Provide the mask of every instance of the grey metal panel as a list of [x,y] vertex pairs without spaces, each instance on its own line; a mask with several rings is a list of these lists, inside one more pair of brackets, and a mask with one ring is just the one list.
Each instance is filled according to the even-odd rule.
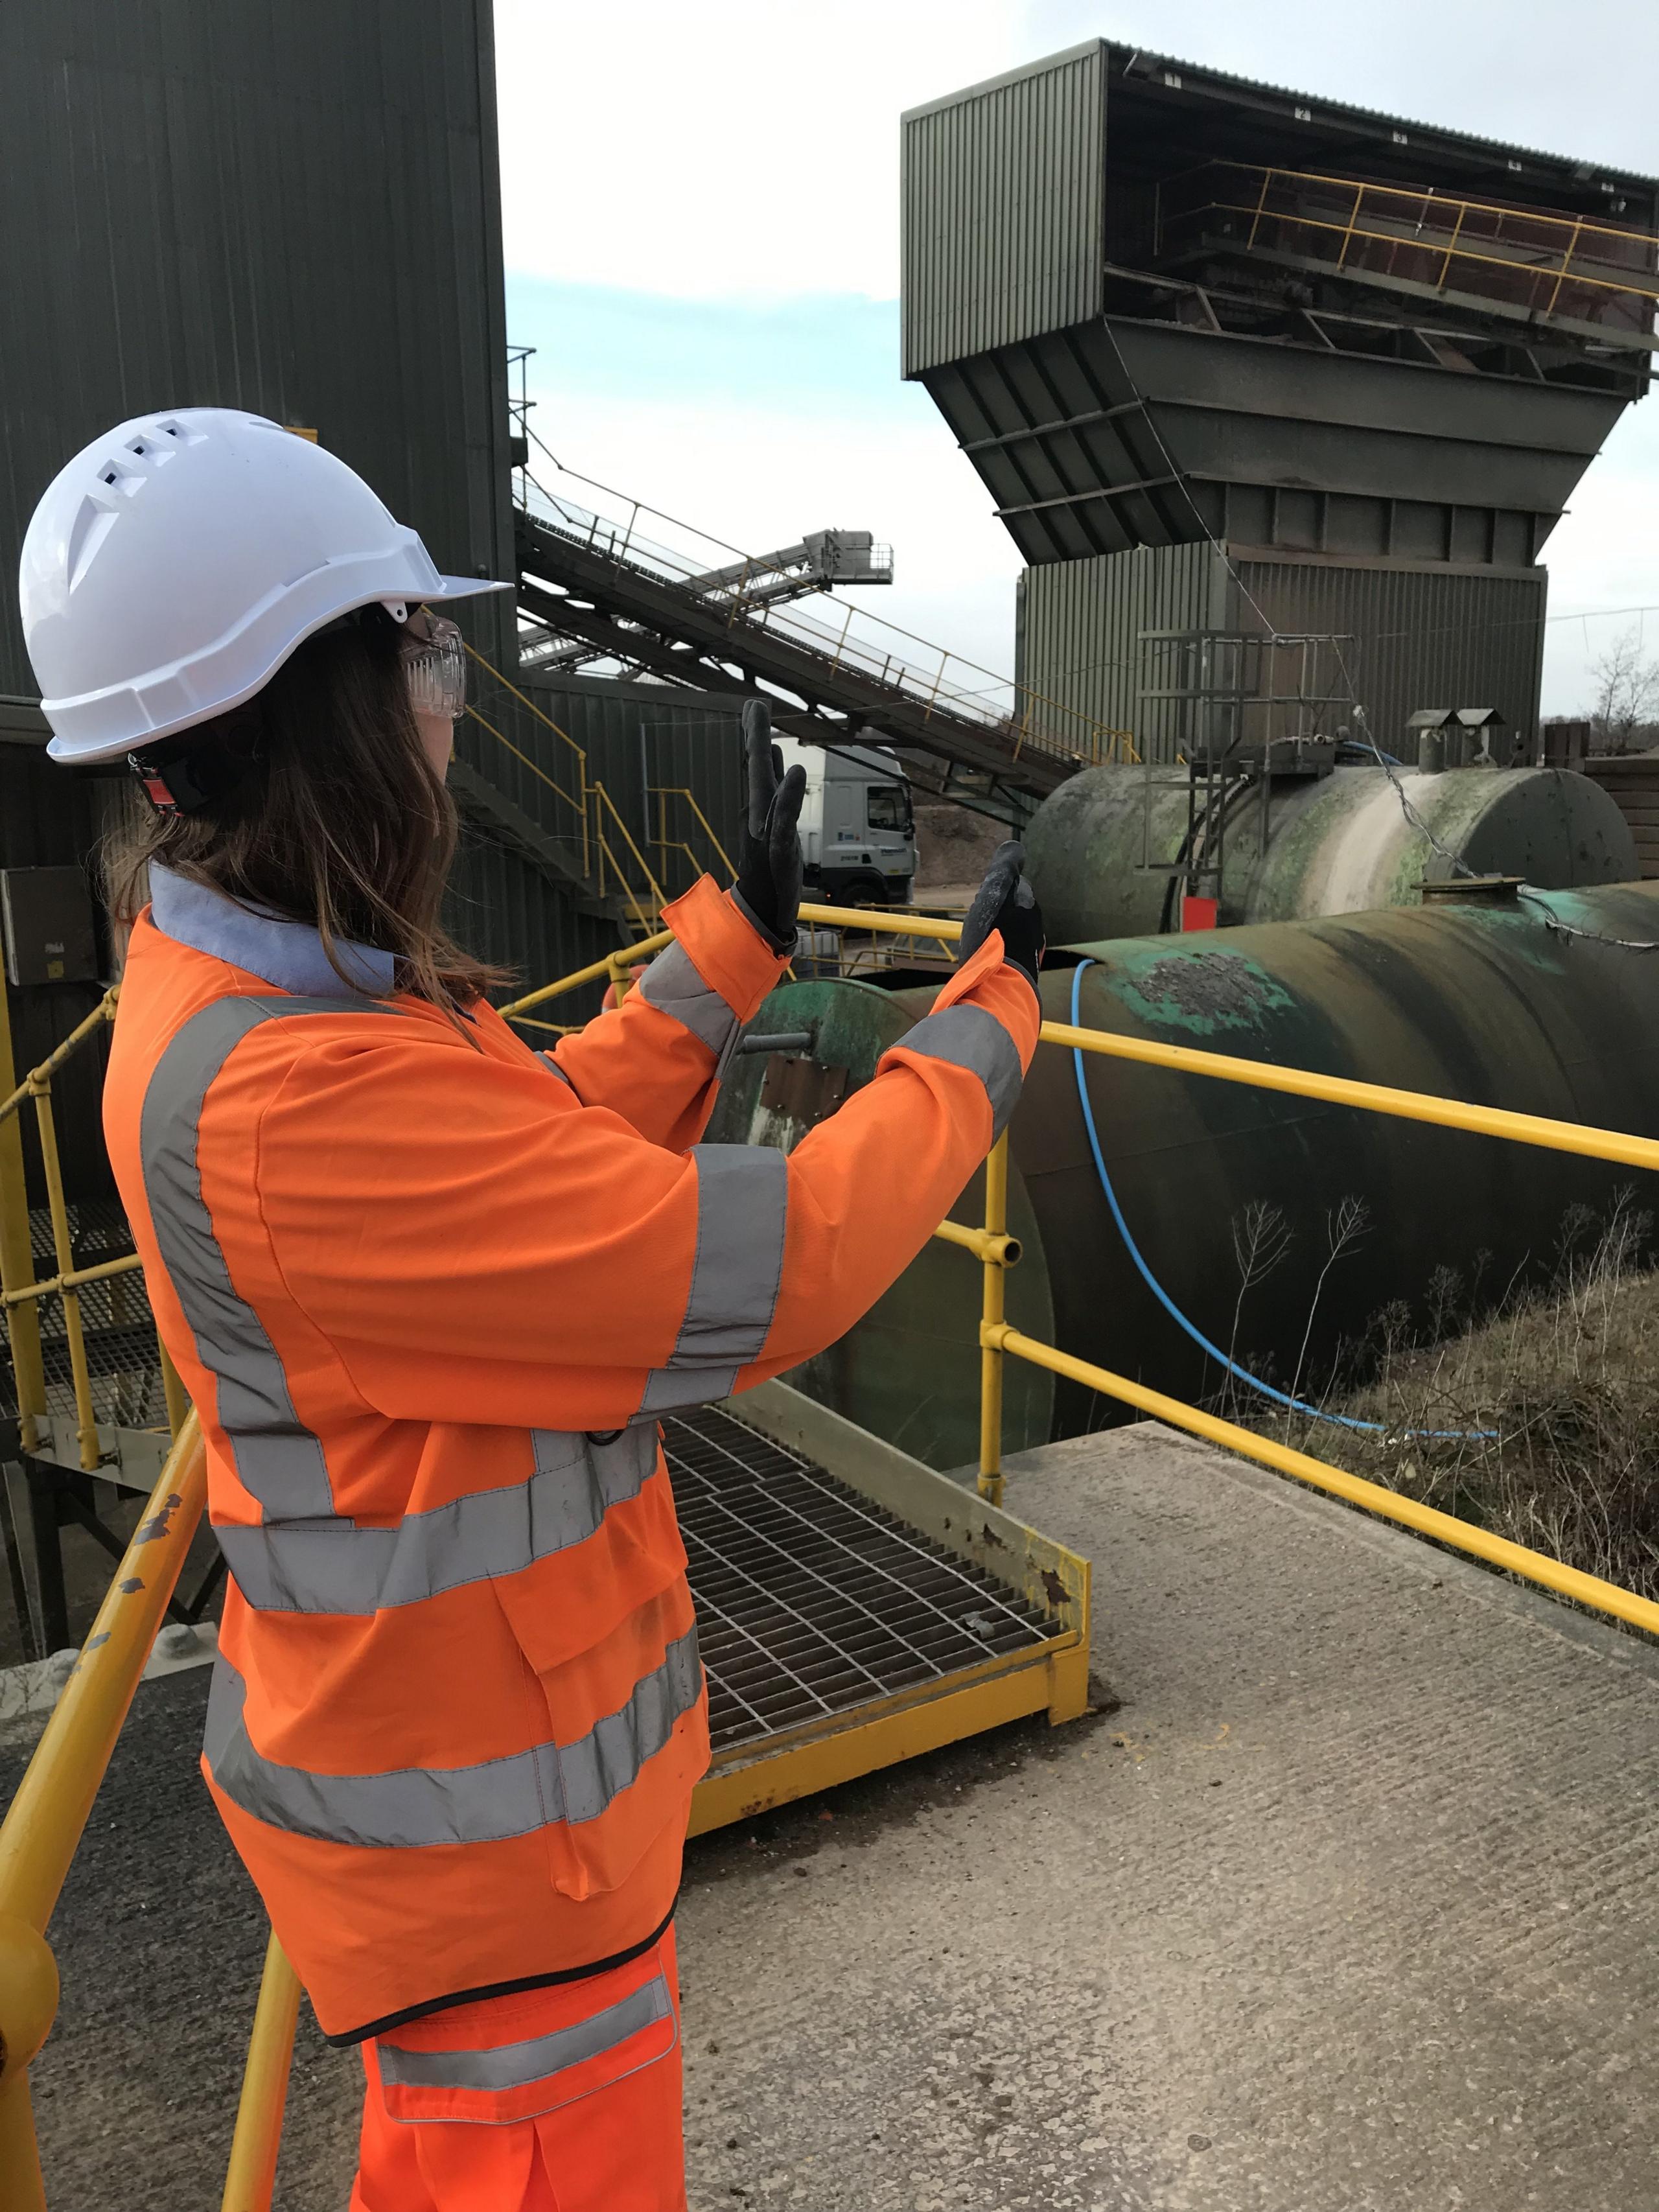
[[1234,559],[1236,583],[1220,551],[1204,544],[1147,549],[1033,568],[1025,575],[1024,677],[1034,690],[1073,713],[1132,732],[1143,759],[1173,759],[1176,736],[1172,707],[1142,705],[1140,685],[1166,679],[1146,674],[1142,630],[1220,628],[1260,632],[1264,620],[1279,633],[1340,634],[1357,640],[1346,654],[1352,684],[1374,734],[1385,749],[1400,750],[1407,715],[1426,704],[1497,706],[1511,728],[1530,733],[1536,729],[1547,573],[1541,568],[1515,573],[1340,562]]
[[1230,623],[1224,564],[1209,545],[1200,544],[1133,550],[1030,568],[1024,576],[1025,679],[1038,697],[1072,714],[1131,732],[1142,759],[1172,759],[1175,750],[1173,711],[1160,708],[1160,720],[1150,723],[1140,702],[1143,653],[1139,639],[1143,629],[1211,628]]
[[1389,556],[1524,565],[1532,560],[1621,410],[1617,398],[1510,378],[1454,376],[1415,362],[1318,354],[1247,337],[1112,317],[930,369],[925,380],[1028,561],[1040,562],[1214,535],[1252,544],[1362,557]]
[[[0,12],[0,75],[7,87],[7,219],[0,228],[0,383],[7,399],[0,484],[0,690],[33,694],[10,584],[23,528],[38,495],[63,462],[103,428],[134,412],[180,404],[240,405],[319,432],[424,538],[441,568],[513,575],[491,32],[488,0],[10,0]],[[503,645],[511,619],[488,600],[463,613],[474,635]]]
[[[1511,574],[1342,563],[1243,561],[1237,564],[1241,583],[1275,629],[1352,635],[1357,642],[1347,656],[1353,688],[1372,732],[1383,749],[1401,752],[1406,746],[1405,720],[1417,708],[1431,705],[1496,707],[1511,730],[1532,736],[1538,728],[1547,579],[1545,568]],[[1233,619],[1242,627],[1260,627],[1247,604]]]
[[902,343],[904,375],[1095,315],[1100,308],[1105,148],[1104,46],[1095,42],[906,118],[902,126]]

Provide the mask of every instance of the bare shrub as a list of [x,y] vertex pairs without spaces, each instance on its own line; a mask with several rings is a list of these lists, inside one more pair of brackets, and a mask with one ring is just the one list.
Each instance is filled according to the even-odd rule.
[[[1365,1376],[1317,1398],[1322,1413],[1372,1425],[1363,1429],[1255,1407],[1235,1416],[1310,1454],[1601,1577],[1659,1600],[1659,1272],[1650,1267],[1654,1219],[1624,1190],[1602,1218],[1577,1207],[1564,1220],[1549,1287],[1517,1295],[1513,1285],[1472,1325],[1464,1326],[1474,1296],[1455,1270],[1438,1268],[1427,1282],[1418,1314],[1398,1304],[1382,1309],[1348,1356],[1346,1374]],[[1333,1219],[1326,1273],[1338,1255],[1338,1224]]]

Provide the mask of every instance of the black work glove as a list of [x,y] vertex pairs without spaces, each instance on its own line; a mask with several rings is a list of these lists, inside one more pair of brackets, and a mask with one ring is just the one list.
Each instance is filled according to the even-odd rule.
[[957,964],[964,964],[984,943],[994,929],[1001,931],[1007,961],[1021,969],[1036,989],[1045,944],[1042,916],[1030,885],[1024,878],[1024,848],[1012,839],[1000,845],[969,910],[957,945]]
[[734,894],[742,909],[775,951],[793,947],[802,885],[803,862],[797,828],[806,783],[805,769],[799,764],[784,775],[781,752],[771,743],[769,710],[764,701],[752,700],[744,705],[742,721],[746,761],[746,801]]

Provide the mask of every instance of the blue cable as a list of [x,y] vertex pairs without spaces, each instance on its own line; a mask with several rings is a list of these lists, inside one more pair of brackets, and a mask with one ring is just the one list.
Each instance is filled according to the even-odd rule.
[[[1098,1179],[1122,1243],[1144,1281],[1171,1319],[1206,1353],[1237,1380],[1282,1407],[1316,1419],[1373,1435],[1389,1433],[1387,1425],[1330,1413],[1278,1389],[1249,1373],[1212,1343],[1177,1307],[1154,1275],[1129,1230],[1105,1163],[1086,1085],[1084,1049],[1073,1047],[1074,1072],[1082,1118]],[[1437,1440],[1492,1439],[1495,1431],[1407,1431],[1406,1436]],[[1085,958],[1074,969],[1071,996],[1072,1026],[1080,1027],[1080,994],[1083,972],[1096,962]]]

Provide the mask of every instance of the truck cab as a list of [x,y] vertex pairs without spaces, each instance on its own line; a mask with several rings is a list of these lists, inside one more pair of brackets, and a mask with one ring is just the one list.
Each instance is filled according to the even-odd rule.
[[909,787],[895,754],[886,747],[851,744],[829,746],[779,738],[786,769],[799,763],[806,769],[807,783],[799,823],[805,886],[827,903],[896,905],[910,902],[917,857]]

